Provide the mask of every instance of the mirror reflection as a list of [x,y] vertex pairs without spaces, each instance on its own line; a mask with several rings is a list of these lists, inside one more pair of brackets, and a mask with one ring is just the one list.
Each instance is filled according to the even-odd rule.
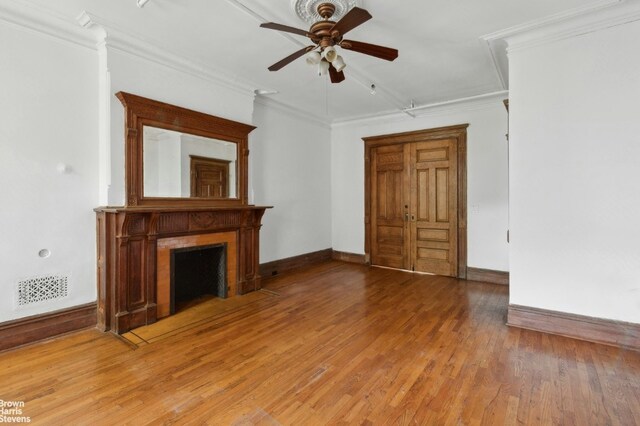
[[193,135],[144,125],[143,132],[143,159],[144,197],[181,198],[236,198],[236,174],[237,148],[235,143]]

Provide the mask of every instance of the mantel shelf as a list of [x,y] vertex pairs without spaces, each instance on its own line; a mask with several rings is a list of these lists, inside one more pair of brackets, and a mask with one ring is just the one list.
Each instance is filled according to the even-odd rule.
[[143,213],[166,212],[176,212],[199,211],[227,211],[250,210],[264,210],[273,208],[273,206],[241,205],[237,206],[166,206],[162,207],[144,206],[137,207],[115,206],[102,206],[94,209],[95,212],[106,212],[117,213],[122,212]]

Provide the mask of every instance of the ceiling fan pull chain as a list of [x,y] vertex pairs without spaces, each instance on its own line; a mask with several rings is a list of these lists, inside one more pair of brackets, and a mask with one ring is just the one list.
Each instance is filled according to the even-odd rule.
[[327,116],[329,115],[328,108],[328,79],[325,78],[325,115]]

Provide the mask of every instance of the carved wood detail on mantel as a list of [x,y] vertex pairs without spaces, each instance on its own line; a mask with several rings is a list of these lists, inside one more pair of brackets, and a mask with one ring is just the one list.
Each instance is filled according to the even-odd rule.
[[252,206],[239,206],[227,208],[186,208],[182,209],[144,208],[97,208],[98,258],[98,328],[104,331],[111,331],[121,334],[137,327],[153,323],[157,320],[156,293],[156,266],[157,240],[161,238],[235,231],[237,235],[237,294],[244,294],[261,288],[261,277],[258,272],[259,258],[259,234],[262,216],[268,207]]

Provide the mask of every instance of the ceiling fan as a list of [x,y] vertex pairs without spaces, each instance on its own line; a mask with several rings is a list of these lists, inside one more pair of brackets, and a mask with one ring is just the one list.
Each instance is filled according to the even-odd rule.
[[307,63],[318,66],[319,75],[324,75],[328,72],[333,83],[341,83],[345,78],[343,70],[346,66],[344,61],[334,46],[391,61],[395,60],[398,56],[398,51],[394,49],[357,41],[342,39],[346,33],[372,18],[371,14],[362,8],[354,7],[341,19],[337,23],[330,20],[336,9],[335,5],[331,3],[322,3],[317,8],[318,14],[324,19],[313,24],[308,31],[276,23],[262,23],[261,27],[295,34],[307,37],[315,44],[301,49],[269,67],[269,71],[277,71],[302,56],[307,55]]

